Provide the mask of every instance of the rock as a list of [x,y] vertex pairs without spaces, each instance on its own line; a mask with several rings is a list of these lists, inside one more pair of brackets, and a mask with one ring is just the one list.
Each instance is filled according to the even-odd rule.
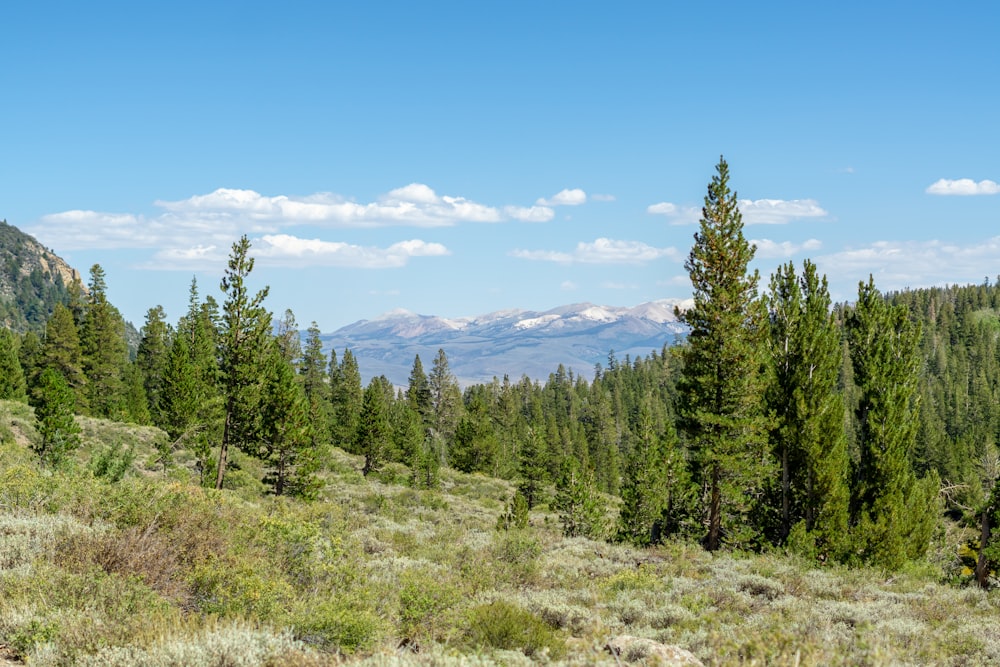
[[690,652],[677,646],[664,644],[650,639],[626,635],[611,638],[603,648],[623,662],[633,662],[642,661],[648,665],[655,665],[677,667],[704,667],[703,663]]

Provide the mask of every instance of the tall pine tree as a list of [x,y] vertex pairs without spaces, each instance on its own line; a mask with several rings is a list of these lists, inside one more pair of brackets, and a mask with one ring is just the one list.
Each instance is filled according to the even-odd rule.
[[736,193],[729,188],[729,167],[721,157],[705,198],[699,232],[686,264],[694,291],[694,306],[678,315],[691,327],[680,384],[680,419],[692,455],[694,478],[702,486],[704,498],[705,547],[716,551],[724,542],[739,547],[751,546],[759,540],[760,526],[751,517],[759,505],[770,464],[761,398],[765,382],[761,369],[767,315],[757,294],[758,272],[747,273],[756,249],[743,236],[743,224]]

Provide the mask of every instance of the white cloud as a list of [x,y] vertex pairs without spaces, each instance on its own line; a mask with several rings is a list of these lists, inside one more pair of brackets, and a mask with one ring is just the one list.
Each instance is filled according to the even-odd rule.
[[643,263],[663,258],[678,259],[681,254],[674,248],[656,248],[637,241],[623,241],[604,238],[599,238],[592,242],[580,242],[571,253],[541,250],[525,250],[517,249],[508,253],[512,256],[524,259],[562,263],[606,264]]
[[745,224],[785,224],[798,219],[823,217],[829,214],[813,199],[790,200],[760,199],[758,200],[740,200],[739,205]]
[[529,207],[505,206],[504,213],[510,218],[525,222],[549,222],[554,216],[554,210],[546,206],[533,206]]
[[622,290],[627,290],[638,289],[638,285],[632,284],[628,284],[617,282],[605,282],[601,284],[601,287],[605,289]]
[[1000,184],[990,180],[984,180],[977,182],[971,179],[965,178],[956,180],[944,179],[940,179],[926,188],[926,193],[937,195],[958,195],[962,196],[979,195],[992,195],[1000,193]]
[[[828,216],[827,212],[814,199],[789,200],[767,199],[740,200],[739,205],[745,224],[786,224],[794,220]],[[667,216],[673,225],[694,224],[700,221],[702,210],[692,206],[679,206],[670,202],[660,202],[647,207],[647,213]]]
[[[307,226],[320,229],[355,228],[376,228],[392,226],[431,227],[453,226],[465,222],[493,223],[511,220],[545,222],[554,218],[554,210],[545,206],[519,206],[493,207],[458,196],[440,195],[427,185],[413,183],[387,192],[369,203],[358,203],[327,191],[305,196],[267,196],[253,190],[225,188],[175,201],[157,200],[153,204],[161,211],[151,216],[83,210],[73,210],[46,215],[24,229],[45,244],[61,250],[144,248],[159,250],[161,259],[170,256],[167,250],[175,250],[180,258],[192,247],[212,245],[227,249],[239,235],[275,235],[290,227]],[[567,190],[564,198],[573,199],[572,191]]]
[[586,193],[581,189],[564,189],[549,199],[543,198],[539,198],[536,202],[537,205],[546,206],[573,206],[585,203],[587,199]]
[[1000,236],[965,245],[937,241],[881,241],[813,258],[819,269],[830,277],[832,287],[836,285],[840,293],[838,298],[853,299],[857,292],[857,282],[867,280],[869,274],[874,276],[878,288],[883,291],[951,284],[981,283],[985,276],[996,277],[1000,263]]
[[670,224],[675,225],[697,224],[701,216],[701,209],[691,206],[681,206],[668,202],[661,202],[647,206],[647,213],[657,215],[664,215],[670,219]]
[[[260,265],[299,268],[309,266],[323,266],[371,269],[396,268],[406,265],[410,258],[450,255],[445,245],[418,240],[410,240],[399,242],[383,248],[301,238],[284,234],[266,235],[252,240],[251,254]],[[166,249],[157,253],[148,268],[171,269],[213,269],[225,264],[229,249],[212,246],[196,246],[189,248]]]
[[609,194],[594,194],[590,195],[590,199],[594,201],[603,202],[612,202],[616,200],[615,195]]
[[568,280],[561,283],[560,289],[564,291],[573,291],[578,289],[578,284]]
[[816,250],[822,247],[822,243],[816,239],[810,239],[800,244],[796,244],[788,241],[782,242],[778,242],[767,239],[754,239],[749,242],[757,246],[755,257],[759,259],[778,258],[786,258],[791,257],[803,251],[811,251]]

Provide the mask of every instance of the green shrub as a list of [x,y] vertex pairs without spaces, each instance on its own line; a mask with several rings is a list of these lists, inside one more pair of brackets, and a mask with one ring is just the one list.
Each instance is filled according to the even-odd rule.
[[413,639],[423,637],[438,638],[443,634],[442,617],[461,597],[461,590],[439,572],[428,572],[417,570],[407,570],[400,575],[399,590],[399,608],[400,634],[405,638]]
[[505,601],[500,600],[492,603],[475,607],[468,614],[467,640],[473,646],[505,650],[517,650],[529,657],[547,656],[553,659],[560,659],[565,654],[565,640],[540,618],[528,611]]
[[293,621],[294,633],[301,641],[325,650],[331,650],[347,654],[372,647],[385,632],[385,625],[377,613],[369,608],[368,604],[356,596],[335,596],[310,607],[301,609]]

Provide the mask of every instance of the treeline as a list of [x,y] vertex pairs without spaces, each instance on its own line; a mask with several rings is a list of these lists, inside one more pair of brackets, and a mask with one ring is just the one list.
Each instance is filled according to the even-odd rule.
[[417,356],[405,389],[377,376],[365,386],[351,350],[325,354],[315,322],[301,335],[291,311],[276,320],[265,306],[267,288],[253,292],[246,284],[254,265],[246,237],[234,244],[218,302],[191,285],[188,311],[171,325],[161,307],[149,309],[134,358],[127,351],[123,318],[108,301],[101,266],[92,267],[88,288],[54,311],[43,336],[0,334],[1,397],[30,400],[40,421],[39,455],[55,466],[75,447],[73,412],[161,427],[169,436],[160,453],[164,468],[182,448],[192,453],[200,483],[224,489],[234,449],[263,462],[264,482],[274,494],[311,498],[318,494],[330,446],[364,456],[363,474],[377,473],[388,462],[405,463],[414,487],[435,487],[441,466],[514,480],[517,490],[498,522],[501,527],[524,525],[531,508],[544,502],[558,512],[565,533],[646,545],[672,537],[701,541],[707,549],[761,550],[777,544],[816,559],[893,568],[924,556],[944,511],[976,528],[974,573],[987,586],[1000,556],[995,531],[1000,463],[1000,284],[938,288],[881,295],[872,280],[861,284],[854,304],[832,304],[824,278],[810,262],[780,266],[764,290],[748,267],[755,249],[746,241],[726,162],[721,160],[706,196],[701,225],[686,265],[694,288],[694,306],[680,315],[692,330],[686,342],[637,359],[609,357],[586,378],[560,366],[544,383],[523,377],[460,388],[441,349],[427,369]]

